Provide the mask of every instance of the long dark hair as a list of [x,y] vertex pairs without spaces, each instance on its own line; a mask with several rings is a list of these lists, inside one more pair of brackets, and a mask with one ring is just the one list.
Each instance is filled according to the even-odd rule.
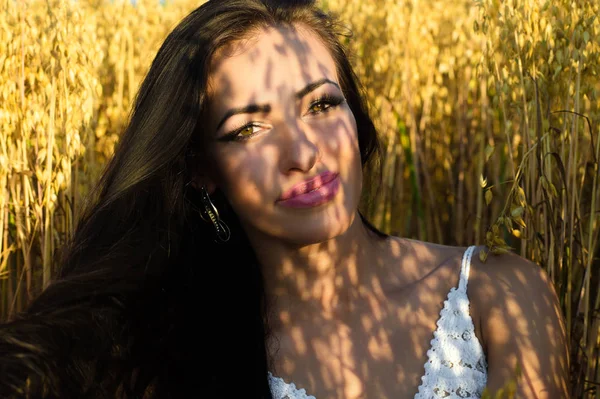
[[[258,27],[300,24],[313,30],[328,48],[335,60],[342,90],[356,120],[362,165],[367,169],[379,151],[378,137],[347,55],[338,37],[344,31],[334,18],[318,9],[313,1],[237,0],[210,0],[189,14],[167,37],[156,56],[140,88],[128,124],[78,223],[74,234],[59,256],[60,271],[46,290],[16,319],[0,327],[0,397],[65,398],[141,398],[145,392],[161,398],[200,397],[232,397],[271,398],[267,376],[269,366],[265,342],[268,332],[264,293],[259,264],[241,225],[222,194],[217,191],[212,198],[232,232],[228,243],[216,243],[212,226],[202,221],[197,210],[202,206],[198,193],[190,183],[205,159],[204,113],[207,108],[207,83],[211,58],[216,50],[229,43],[252,34]],[[381,235],[361,214],[364,224]]]

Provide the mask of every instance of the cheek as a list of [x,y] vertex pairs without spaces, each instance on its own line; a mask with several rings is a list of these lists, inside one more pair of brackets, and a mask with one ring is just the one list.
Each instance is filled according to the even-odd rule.
[[[356,162],[360,163],[360,155],[356,125],[354,118],[350,110],[345,116],[327,126],[326,129],[329,133],[326,140],[322,141],[326,153],[333,157],[338,158],[339,166],[342,169],[356,168]],[[350,170],[345,171],[350,173]]]
[[252,151],[240,148],[239,150],[226,150],[218,152],[218,186],[224,193],[233,207],[238,211],[238,207],[242,206],[246,208],[265,202],[265,194],[272,189],[275,181],[275,177],[276,167],[269,161],[273,159],[273,154],[269,154],[269,149],[256,150]]
[[360,154],[360,149],[358,141],[358,135],[356,123],[352,113],[348,109],[348,116],[344,121],[343,128],[339,129],[337,147],[338,166],[341,174],[347,178],[347,195],[351,198],[359,196],[362,189],[362,166]]

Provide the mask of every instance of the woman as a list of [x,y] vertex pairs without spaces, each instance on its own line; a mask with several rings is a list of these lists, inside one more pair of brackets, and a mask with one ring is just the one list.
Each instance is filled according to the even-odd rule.
[[129,124],[71,241],[62,254],[62,271],[22,317],[0,329],[0,397],[37,397],[276,398],[381,398],[480,397],[484,387],[497,392],[521,369],[517,392],[519,398],[566,397],[567,359],[565,335],[555,294],[540,268],[514,255],[492,257],[481,265],[476,247],[458,248],[388,236],[371,226],[358,211],[364,172],[368,171],[378,151],[377,136],[333,20],[308,1],[212,0],[197,8],[174,29],[160,49],[140,89]]

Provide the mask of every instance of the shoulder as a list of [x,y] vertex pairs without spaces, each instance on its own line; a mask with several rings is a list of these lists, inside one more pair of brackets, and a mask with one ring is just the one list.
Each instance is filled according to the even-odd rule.
[[495,255],[490,254],[484,263],[480,260],[479,253],[486,248],[482,246],[477,248],[472,258],[468,289],[472,317],[480,336],[484,350],[488,359],[489,387],[495,391],[506,385],[507,381],[516,379],[527,380],[526,384],[518,384],[519,398],[542,397],[560,398],[565,397],[568,362],[567,340],[560,306],[552,283],[543,269],[538,265],[514,253]]
[[[556,298],[553,286],[545,271],[537,264],[513,252],[497,255],[489,254],[484,263],[480,258],[481,251],[486,250],[486,246],[478,246],[473,254],[469,278],[468,291],[474,320],[478,321],[482,330],[484,343],[487,344],[490,338],[489,333],[485,327],[492,322],[498,322],[497,317],[498,312],[502,314],[505,321],[510,314],[514,323],[523,318],[536,316],[529,313],[541,310],[550,311],[557,311],[553,307],[545,306],[541,308],[534,306],[539,303],[554,303]],[[501,328],[494,328],[496,335],[501,333]],[[498,327],[506,323],[497,324]]]
[[[472,256],[470,281],[475,283],[473,288],[484,296],[479,299],[485,299],[492,295],[513,292],[523,294],[522,289],[526,287],[530,288],[529,291],[533,288],[548,288],[550,285],[550,281],[545,272],[539,265],[517,254],[512,252],[496,255],[490,253],[484,262],[479,258],[482,251],[487,250],[485,246],[478,246]],[[491,290],[493,286],[496,290]]]
[[[481,252],[487,248],[482,246],[475,246],[470,261],[469,288],[469,297],[476,295],[480,303],[497,304],[496,300],[505,295],[513,293],[523,296],[537,296],[538,293],[553,289],[550,281],[546,273],[540,266],[529,260],[511,252],[499,255],[489,254],[484,263],[480,258]],[[435,270],[446,269],[455,273],[460,273],[461,263],[469,247],[444,245],[429,242],[391,236],[389,242],[392,253],[400,254],[403,259],[419,264],[419,268],[426,274]]]
[[[469,295],[478,308],[485,314],[489,311],[499,308],[515,310],[516,306],[520,304],[528,304],[551,300],[555,295],[553,286],[545,271],[537,264],[515,253],[510,252],[499,255],[489,254],[484,263],[480,258],[481,251],[487,248],[483,246],[478,246],[473,253],[468,289]],[[524,311],[526,307],[520,307]]]

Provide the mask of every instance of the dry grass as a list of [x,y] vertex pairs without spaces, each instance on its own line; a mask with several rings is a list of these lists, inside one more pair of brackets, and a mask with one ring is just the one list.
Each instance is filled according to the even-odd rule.
[[[384,231],[436,242],[461,245],[487,244],[494,253],[511,248],[545,268],[555,284],[566,320],[572,348],[572,397],[600,397],[600,314],[598,159],[600,155],[600,43],[599,5],[595,1],[489,0],[470,1],[368,0],[321,0],[325,7],[338,11],[355,33],[349,44],[355,54],[353,62],[363,82],[386,149],[382,191],[367,202],[366,212]],[[138,0],[136,9],[126,1],[80,0],[15,1],[3,0],[0,27],[0,251],[0,318],[5,318],[22,307],[47,284],[53,273],[52,254],[72,230],[84,195],[111,153],[140,81],[168,30],[198,2],[179,0],[162,8],[155,0]]]

